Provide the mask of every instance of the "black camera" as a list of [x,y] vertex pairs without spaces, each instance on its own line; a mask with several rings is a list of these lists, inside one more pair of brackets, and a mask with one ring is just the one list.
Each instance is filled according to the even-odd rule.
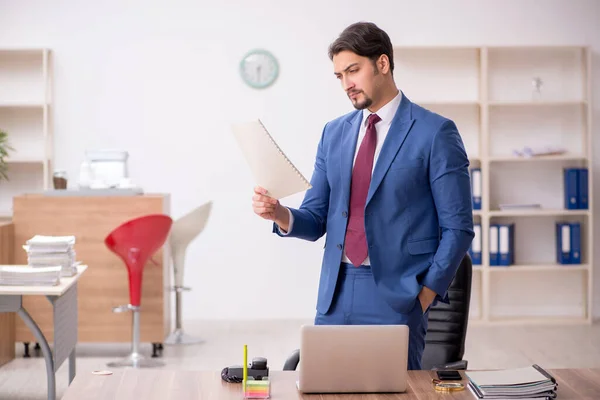
[[[247,376],[252,378],[256,380],[261,380],[269,376],[269,369],[267,363],[267,359],[262,357],[256,357],[252,359],[251,363],[248,367],[247,372]],[[221,376],[224,381],[234,383],[241,383],[243,379],[243,366],[235,365],[236,366],[227,367],[222,370]]]

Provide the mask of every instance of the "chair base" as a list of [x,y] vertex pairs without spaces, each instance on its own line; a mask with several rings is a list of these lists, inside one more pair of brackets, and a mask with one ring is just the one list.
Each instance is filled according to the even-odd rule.
[[170,334],[164,343],[168,345],[190,345],[203,343],[204,341],[203,339],[191,336],[185,333],[184,333],[182,329],[177,329]]
[[142,368],[152,368],[161,367],[165,365],[165,363],[156,359],[148,358],[138,353],[131,353],[130,355],[120,360],[108,363],[107,366],[113,368],[125,367]]

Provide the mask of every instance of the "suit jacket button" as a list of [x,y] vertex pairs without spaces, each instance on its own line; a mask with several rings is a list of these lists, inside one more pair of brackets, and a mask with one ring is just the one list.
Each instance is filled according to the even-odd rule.
[[346,218],[348,214],[345,210],[344,212],[343,210],[342,215],[345,219]]
[[337,247],[340,251],[342,249],[342,245],[340,244],[338,244]]

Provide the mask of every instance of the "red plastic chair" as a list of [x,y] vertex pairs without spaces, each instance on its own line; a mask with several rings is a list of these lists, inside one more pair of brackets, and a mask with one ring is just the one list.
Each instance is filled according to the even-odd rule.
[[153,214],[132,219],[122,224],[112,231],[105,239],[106,246],[121,258],[127,267],[129,279],[129,286],[130,304],[113,308],[113,312],[133,311],[133,325],[132,350],[130,355],[125,358],[115,362],[108,363],[108,367],[151,367],[165,365],[160,361],[149,359],[139,353],[140,337],[140,314],[142,283],[143,271],[147,262],[164,244],[169,234],[173,221],[169,216],[160,214]]

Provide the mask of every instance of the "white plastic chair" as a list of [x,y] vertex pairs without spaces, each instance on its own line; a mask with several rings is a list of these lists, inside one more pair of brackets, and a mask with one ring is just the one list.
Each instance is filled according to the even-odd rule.
[[184,276],[184,267],[187,247],[205,228],[213,203],[209,201],[185,215],[174,221],[169,239],[174,271],[174,285],[172,289],[176,294],[176,325],[174,330],[165,341],[165,344],[173,345],[186,344],[197,344],[202,342],[202,339],[193,337],[188,335],[183,332],[181,317],[182,301],[182,292],[191,290],[184,286],[183,280]]

